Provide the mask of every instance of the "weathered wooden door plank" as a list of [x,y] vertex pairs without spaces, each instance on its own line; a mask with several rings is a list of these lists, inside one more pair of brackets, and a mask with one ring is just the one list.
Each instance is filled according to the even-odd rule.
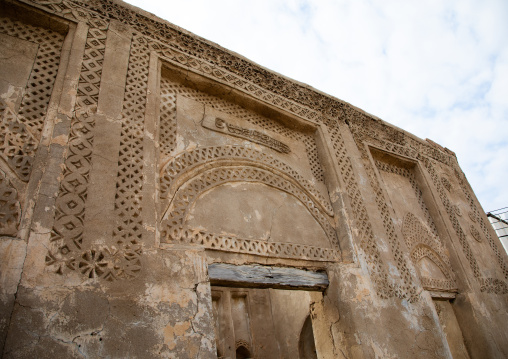
[[285,267],[276,267],[256,265],[235,265],[219,263],[213,263],[208,266],[208,271],[211,285],[234,287],[259,288],[292,289],[290,290],[323,291],[327,288],[329,281],[326,273]]

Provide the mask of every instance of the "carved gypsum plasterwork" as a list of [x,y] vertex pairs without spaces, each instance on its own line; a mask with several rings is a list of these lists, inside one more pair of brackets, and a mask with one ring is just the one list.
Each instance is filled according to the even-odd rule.
[[428,209],[423,199],[423,194],[418,184],[414,174],[411,170],[394,165],[383,162],[384,161],[375,160],[376,167],[380,170],[385,172],[390,173],[396,174],[405,178],[409,181],[417,199],[421,209],[423,211],[425,219],[432,233],[437,237],[439,237],[438,234],[437,229]]
[[414,192],[427,223],[426,227],[414,214],[410,213],[404,215],[402,228],[407,247],[411,250],[412,246],[408,239],[409,234],[406,227],[409,223],[412,227],[419,226],[418,231],[420,235],[411,237],[418,238],[427,238],[427,244],[431,246],[440,256],[443,261],[449,266],[451,266],[450,261],[439,235],[437,229],[428,209],[423,199],[423,194],[418,184],[413,171],[402,167],[376,160],[376,167],[381,170],[390,173],[396,174],[405,178],[409,181]]
[[21,122],[16,114],[6,105],[2,99],[0,99],[0,114],[1,118],[0,125],[0,147],[1,155],[20,180],[26,182],[29,180],[33,161],[38,144],[38,140],[34,136],[29,130],[27,126]]
[[[442,186],[440,179],[432,165],[432,160],[441,162],[447,166],[447,163],[434,158],[426,157],[420,152],[413,149],[387,142],[374,137],[369,136],[368,141],[374,144],[378,147],[386,151],[391,152],[408,157],[423,164],[427,171],[431,176],[434,186],[438,189],[438,193],[448,214],[459,239],[465,255],[475,276],[480,284],[482,291],[491,290],[496,290],[497,295],[508,291],[508,286],[504,283],[492,278],[485,279],[481,276],[477,261],[474,257],[472,250],[467,242],[464,230],[462,229],[450,202]],[[456,164],[450,159],[448,166],[454,168],[456,173],[459,173],[455,168]],[[498,283],[495,285],[484,285],[485,282],[492,283]]]
[[286,154],[291,152],[290,148],[285,144],[267,135],[256,130],[243,128],[230,123],[220,118],[215,118],[214,125],[210,125],[205,121],[202,122],[202,126],[211,130],[241,138],[260,144],[282,153]]
[[408,249],[412,252],[416,246],[421,244],[427,246],[436,252],[442,262],[446,264],[447,268],[446,271],[452,273],[450,261],[441,243],[439,238],[432,234],[430,230],[421,220],[411,213],[407,213],[403,218],[402,231]]
[[172,228],[170,233],[167,235],[168,243],[184,243],[202,246],[208,249],[222,251],[250,254],[261,256],[306,260],[332,262],[337,262],[340,258],[340,252],[334,249],[291,243],[269,242],[265,240],[245,239],[230,236],[226,236],[210,233],[204,231],[180,228]]
[[177,189],[168,207],[162,214],[162,231],[166,227],[182,227],[187,216],[188,210],[193,202],[197,200],[201,193],[221,184],[229,182],[256,182],[261,183],[285,192],[293,196],[305,206],[309,212],[318,222],[333,245],[338,248],[338,242],[331,218],[322,213],[317,205],[301,186],[297,182],[290,178],[286,178],[265,170],[256,167],[236,166],[227,166],[229,167],[209,168],[203,168],[198,172],[194,172],[188,176],[188,180]]
[[[439,196],[448,215],[454,230],[455,231],[461,245],[463,253],[469,264],[474,276],[480,285],[480,290],[498,294],[508,293],[508,286],[503,282],[494,278],[484,278],[481,273],[479,266],[474,253],[468,242],[467,237],[453,208],[453,204],[448,197],[444,188],[441,183],[440,178],[431,159],[423,158],[421,162],[424,166],[429,174],[437,190]],[[484,283],[491,283],[487,285]],[[493,283],[496,285],[489,285]]]
[[0,235],[7,236],[16,236],[21,216],[21,206],[18,197],[18,192],[4,172],[0,170]]
[[405,216],[403,226],[403,235],[410,251],[412,260],[415,265],[423,258],[425,257],[432,261],[441,271],[447,279],[447,285],[441,288],[444,290],[456,289],[455,278],[449,262],[448,258],[441,253],[437,252],[435,247],[436,241],[431,239],[432,235],[428,229],[424,227],[420,220],[413,215],[410,214]]
[[[300,88],[294,84],[298,89],[295,93],[304,95],[305,96],[310,95],[312,107],[320,109],[324,109],[325,113],[330,116],[337,117],[345,105],[339,101],[332,99],[316,93],[308,89]],[[380,267],[380,263],[377,255],[370,258],[372,259],[368,262],[378,269],[375,273],[378,273],[374,279],[379,285],[378,290],[383,293],[383,296],[401,295],[395,284],[393,285],[386,282],[387,275],[386,275],[385,270]],[[143,26],[145,30],[144,32],[148,37],[154,33],[149,31],[147,31],[148,27]],[[265,88],[270,88],[269,81],[267,81]],[[334,121],[328,121],[326,125],[330,125]],[[85,6],[93,4],[88,3],[84,3]],[[378,251],[373,247],[374,250],[373,254]],[[366,214],[362,209],[361,213]],[[367,232],[373,235],[372,231]],[[280,107],[278,103],[274,105]],[[360,209],[364,208],[364,206],[360,206]],[[364,222],[369,223],[367,218],[367,221],[361,221]],[[106,11],[104,14],[109,15]],[[289,96],[286,93],[285,96]],[[363,216],[359,218],[364,218]]]
[[29,180],[36,149],[39,141],[52,91],[60,60],[60,52],[64,39],[63,35],[54,31],[24,23],[3,16],[0,20],[0,33],[37,44],[37,51],[34,61],[20,105],[18,112],[16,113],[2,102],[0,106],[3,127],[7,126],[6,131],[2,131],[3,141],[0,141],[3,148],[3,156],[21,180],[25,182]]
[[487,221],[484,220],[483,214],[477,207],[470,187],[466,185],[466,181],[464,174],[455,167],[455,174],[459,182],[459,185],[470,207],[471,211],[469,214],[470,218],[475,222],[473,219],[476,219],[479,224],[483,234],[490,246],[496,257],[498,264],[502,271],[505,279],[508,279],[508,267],[504,259],[504,254],[499,247],[499,240],[495,237],[491,235],[493,230],[491,224]]
[[[412,293],[416,292],[413,283],[413,274],[410,269],[408,259],[404,256],[397,233],[393,219],[393,209],[390,209],[387,204],[388,203],[375,170],[375,165],[372,161],[366,140],[364,131],[356,126],[349,125],[354,140],[362,158],[362,162],[371,186],[375,195],[375,201],[381,217],[390,248],[392,254],[395,260],[396,266],[401,276],[406,291]],[[347,118],[351,124],[351,113]],[[361,123],[360,120],[354,123]]]
[[[180,58],[177,64],[188,63],[187,57],[193,57],[197,60],[205,60],[208,74],[214,69],[229,71],[230,76],[240,76],[236,82],[238,86],[243,86],[246,82],[250,86],[254,86],[259,90],[250,93],[256,98],[263,99],[263,93],[269,90],[269,94],[265,100],[269,101],[274,95],[278,99],[273,105],[291,112],[293,108],[300,106],[305,107],[299,116],[306,119],[320,121],[319,111],[331,118],[337,118],[346,107],[350,112],[356,112],[360,115],[369,116],[361,111],[344,102],[295,83],[281,76],[271,72],[223,50],[183,32],[178,28],[174,28],[168,23],[159,21],[125,8],[118,4],[110,3],[104,0],[97,0],[88,2],[72,1],[57,1],[45,5],[50,11],[63,13],[67,16],[69,8],[79,9],[78,5],[93,13],[95,17],[111,18],[111,14],[115,13],[115,19],[131,26],[150,39],[151,47],[163,57],[165,51],[176,51]],[[448,154],[444,154],[429,145],[413,139],[408,139],[427,152],[435,154],[437,150],[441,159],[452,157]],[[197,64],[193,63],[187,68],[191,69]],[[281,88],[292,91],[276,91]],[[240,87],[240,90],[247,92],[245,88]],[[215,79],[226,76],[222,74]],[[377,120],[370,118],[371,121],[380,122]],[[294,102],[287,101],[292,98]],[[174,57],[170,55],[168,59]],[[396,132],[399,130],[391,129]]]
[[[73,117],[71,119],[71,126],[66,157],[64,161],[65,166],[56,202],[55,221],[51,233],[49,249],[46,258],[46,263],[56,273],[63,274],[64,270],[79,270],[80,260],[84,257],[96,258],[95,254],[90,254],[91,249],[83,246],[84,209],[91,166],[91,151],[93,144],[94,115],[97,105],[105,47],[106,33],[108,24],[100,19],[90,19],[80,77],[78,85],[76,103]],[[107,258],[97,254],[97,258]]]
[[37,44],[38,48],[35,60],[20,107],[18,115],[20,121],[26,125],[31,133],[39,140],[53,87],[56,77],[60,60],[60,51],[63,44],[64,36],[61,34],[52,30],[3,17],[0,21],[0,32],[4,33],[8,35],[32,42]]
[[353,216],[357,222],[356,226],[359,230],[358,235],[360,247],[363,251],[365,260],[372,280],[375,284],[378,295],[382,298],[396,297],[405,298],[410,302],[415,302],[419,300],[419,295],[414,286],[410,287],[406,286],[402,287],[388,276],[387,267],[382,258],[367,210],[355,176],[351,160],[346,151],[344,140],[337,123],[330,121],[328,125],[333,148],[338,162],[340,173],[346,186],[346,190],[351,204]]
[[115,199],[115,215],[119,222],[113,232],[113,237],[116,243],[120,242],[132,246],[140,246],[143,230],[143,221],[140,215],[142,210],[141,206],[143,182],[143,142],[147,86],[148,86],[149,52],[146,39],[138,34],[134,34],[131,43],[126,83],[122,113],[122,121],[120,147],[118,158],[117,188]]
[[[386,151],[390,152],[410,158],[423,164],[429,174],[443,204],[452,223],[452,225],[458,237],[464,253],[469,263],[475,277],[479,282],[482,291],[491,290],[496,290],[497,295],[508,291],[508,287],[504,283],[492,278],[483,278],[480,273],[479,267],[472,250],[467,242],[465,233],[461,226],[451,203],[441,183],[440,178],[433,166],[432,161],[439,161],[438,159],[430,158],[423,155],[419,152],[410,148],[406,148],[402,146],[380,140],[374,137],[368,137],[368,141],[378,147]],[[456,173],[458,173],[455,167],[455,162],[450,161],[449,167],[454,168]],[[495,285],[484,285],[485,282],[492,283],[498,283]],[[448,165],[444,162],[440,162],[446,165]]]
[[214,167],[216,162],[226,164],[245,164],[251,166],[255,166],[269,170],[298,183],[305,191],[320,207],[328,216],[333,217],[334,213],[330,203],[327,199],[316,191],[313,186],[306,181],[299,173],[290,166],[279,160],[269,155],[251,148],[239,146],[215,146],[211,147],[200,147],[193,150],[184,152],[177,155],[161,167],[160,179],[161,185],[160,198],[164,199],[172,196],[181,183],[178,179],[183,173],[187,173],[188,178],[190,170],[202,166]]
[[[284,97],[293,98],[306,106],[318,109],[331,118],[337,118],[343,110],[344,107],[348,107],[350,111],[361,112],[339,101],[315,92],[311,90],[292,83],[282,77],[277,81],[261,81],[264,88],[269,89],[278,90],[271,84],[280,83],[291,85],[293,89],[291,93],[286,92],[282,93]],[[377,255],[373,255],[378,252],[375,247],[371,247],[374,251],[369,262],[378,274],[374,279],[379,284],[378,289],[383,296],[399,295],[400,291],[391,284],[386,283],[387,273],[381,266]],[[160,22],[143,17],[143,21],[147,21],[143,25],[133,24],[148,37],[159,34],[158,30],[152,31],[148,23],[153,24],[158,24]],[[369,237],[374,236],[369,225],[368,215],[364,221],[365,208],[361,200],[358,203],[360,212],[356,211],[355,218],[360,220],[363,224],[367,223],[367,233]],[[247,63],[244,69],[254,74],[253,80],[259,83],[259,72],[253,70],[251,64]],[[118,18],[125,23],[130,24],[130,19],[138,19],[137,14],[132,13],[132,17],[126,18],[119,16]],[[91,9],[97,8],[97,4],[101,5],[101,2],[88,2],[81,5],[87,6]],[[52,11],[60,11],[61,6],[50,4]],[[344,163],[348,164],[344,169],[351,169],[349,157],[347,157]],[[336,120],[327,120],[325,119],[327,126],[333,125]],[[355,199],[357,191],[347,193]],[[105,10],[101,13],[106,17],[110,14]],[[169,42],[167,38],[162,37],[161,40]],[[281,107],[277,102],[274,106]],[[255,94],[253,95],[257,98],[261,98]],[[295,93],[297,97],[290,96]],[[355,178],[350,179],[355,183]],[[286,105],[286,110],[290,107]],[[304,118],[306,114],[301,114]],[[168,26],[166,23],[161,25]],[[335,150],[338,147],[334,145]],[[233,60],[237,59],[236,56]]]
[[[168,80],[162,77],[161,82],[161,95],[168,92],[169,88],[172,88],[174,92],[196,101],[217,110],[248,122],[253,125],[267,131],[273,132],[277,134],[303,143],[312,172],[315,178],[319,181],[324,182],[324,173],[320,162],[315,139],[312,133],[303,132],[292,129],[272,119],[263,116],[251,110],[245,109],[234,103],[197,90],[187,87],[176,82],[172,85],[168,84]],[[167,96],[161,97],[161,143],[162,153],[166,155],[168,147],[174,147],[163,142],[164,139],[173,139],[173,135],[168,135],[169,127],[174,127],[177,118],[168,117],[175,114],[171,106],[177,106],[173,101],[169,103],[162,102],[166,99],[172,100]],[[204,74],[198,75],[208,78],[214,82],[219,82],[223,80]],[[297,115],[298,121],[308,124],[308,120],[303,120]],[[163,56],[161,58],[165,64],[170,63]],[[234,86],[234,83],[229,83],[228,86]],[[182,66],[175,65],[176,69]],[[314,122],[310,127],[315,127]],[[287,109],[282,108],[285,113]],[[261,102],[265,102],[261,98]]]

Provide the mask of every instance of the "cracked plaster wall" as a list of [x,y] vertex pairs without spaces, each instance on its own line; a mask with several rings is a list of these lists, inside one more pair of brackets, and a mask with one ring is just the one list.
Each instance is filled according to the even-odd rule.
[[[270,95],[247,95],[247,80],[225,83],[234,73],[230,60],[220,66],[230,74],[210,80],[206,68],[194,70],[199,57],[182,60],[175,53],[194,41],[224,57],[241,61],[234,55],[190,34],[179,32],[181,43],[168,45],[156,41],[159,32],[140,33],[161,20],[121,2],[33,1],[2,1],[0,76],[2,127],[1,189],[3,194],[0,247],[0,323],[2,356],[6,358],[152,358],[216,358],[214,322],[207,264],[213,262],[274,265],[326,270],[331,283],[324,293],[309,293],[313,330],[318,358],[448,358],[464,349],[471,358],[508,357],[505,253],[497,251],[488,222],[450,151],[421,140],[345,104],[285,79],[264,83]],[[446,323],[418,276],[399,228],[391,228],[386,218],[401,222],[389,201],[366,143],[379,147],[393,158],[403,155],[418,160],[425,176],[424,196],[444,242],[457,283],[455,299],[446,304]],[[195,195],[196,200],[180,218],[188,230],[183,237],[167,235],[169,208],[180,208],[160,195],[165,191],[162,168],[174,170],[183,187],[191,185],[190,178],[218,168],[239,165],[278,174],[278,179],[253,184],[250,180],[231,181]],[[210,248],[211,244],[191,242],[200,235],[217,240],[258,240],[291,245],[280,253]],[[215,146],[222,147],[219,160],[170,164],[173,158]],[[232,136],[207,128],[217,116],[242,129],[241,136]],[[341,246],[336,257],[312,256],[303,245],[329,250]],[[54,62],[42,79],[49,85],[38,90],[34,78],[50,58]],[[285,88],[298,88],[299,93],[327,104],[318,107],[293,93]],[[226,159],[225,149],[236,146],[251,152],[237,152]],[[166,193],[182,200],[188,197],[170,187]],[[279,75],[259,70],[257,79]],[[248,140],[259,133],[267,136],[261,142]],[[280,142],[289,145],[291,153],[280,152]],[[341,110],[334,117],[328,112],[334,105]],[[453,341],[450,337],[445,328],[454,325]],[[270,200],[285,203],[284,209],[271,204]],[[31,163],[22,171],[15,163]],[[36,151],[22,144],[36,142]],[[285,90],[270,87],[284,82]],[[304,102],[305,111],[293,112]],[[140,26],[134,19],[149,19]],[[36,100],[29,96],[41,90]],[[221,204],[232,204],[222,212]],[[330,225],[336,233],[330,238]]]

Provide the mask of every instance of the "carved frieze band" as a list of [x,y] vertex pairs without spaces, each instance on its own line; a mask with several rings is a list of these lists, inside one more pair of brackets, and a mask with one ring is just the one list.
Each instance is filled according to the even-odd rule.
[[291,152],[289,146],[271,137],[256,130],[243,128],[239,126],[230,123],[220,118],[215,118],[213,125],[209,123],[206,119],[202,122],[203,127],[219,132],[228,134],[237,137],[246,139],[251,141],[268,147],[282,153],[286,154]]
[[265,240],[256,240],[239,238],[231,236],[226,236],[210,233],[203,231],[196,231],[189,229],[174,229],[170,237],[169,243],[185,243],[199,245],[208,249],[273,257],[331,262],[337,262],[340,258],[340,252],[334,249],[291,243],[269,242]]

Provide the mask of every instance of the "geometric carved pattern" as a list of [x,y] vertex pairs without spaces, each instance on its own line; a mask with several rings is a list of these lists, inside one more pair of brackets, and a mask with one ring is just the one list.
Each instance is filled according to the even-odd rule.
[[[345,108],[345,117],[361,155],[366,173],[375,195],[375,201],[381,216],[382,221],[395,263],[402,279],[403,285],[399,290],[403,292],[397,296],[407,297],[411,300],[418,300],[418,296],[416,288],[413,283],[412,274],[409,268],[409,264],[403,254],[400,244],[395,225],[392,218],[393,214],[387,204],[388,203],[377,175],[370,161],[369,154],[363,143],[368,135],[373,135],[380,136],[379,134],[373,133],[370,124],[364,124],[367,116],[350,108]],[[400,142],[403,140],[398,136],[391,136],[394,141]]]
[[422,275],[422,281],[428,284],[433,283],[430,289],[424,284],[425,289],[440,290],[454,290],[456,287],[448,258],[443,254],[438,253],[435,248],[440,248],[439,239],[435,237],[427,227],[412,213],[407,213],[404,217],[402,225],[402,232],[407,246],[410,251],[412,259],[415,264],[424,257],[426,257],[439,267],[442,273],[446,276],[447,280],[442,280],[435,278],[427,278]]
[[[335,248],[339,248],[335,230],[331,224],[327,216],[322,213],[319,208],[305,190],[295,181],[259,168],[242,163],[241,166],[230,165],[222,167],[207,169],[206,167],[184,184],[180,185],[173,198],[168,209],[165,212],[162,225],[163,231],[162,236],[162,240],[182,240],[182,236],[188,211],[193,202],[203,193],[211,188],[218,186],[224,183],[240,181],[245,182],[252,182],[263,183],[292,195],[302,203],[319,223]],[[232,237],[228,237],[228,241],[238,241],[237,248],[244,248],[241,243],[245,240],[237,240]],[[249,241],[253,243],[262,243],[262,241]],[[222,246],[222,250],[232,250]],[[300,247],[296,244],[292,244],[291,247]]]
[[95,126],[94,115],[98,99],[98,95],[105,49],[106,32],[108,24],[100,19],[93,19],[89,21],[90,27],[87,36],[83,61],[78,86],[76,105],[74,115],[71,119],[71,125],[64,170],[56,203],[55,220],[51,234],[51,247],[46,257],[46,264],[52,267],[56,273],[63,274],[64,270],[79,271],[90,278],[101,277],[111,280],[115,278],[118,268],[114,269],[113,259],[117,260],[112,254],[117,255],[116,251],[105,248],[90,249],[83,245],[84,214],[91,164],[93,141],[93,131]]
[[27,182],[30,176],[34,156],[38,141],[28,129],[26,125],[20,121],[19,117],[0,99],[0,114],[1,118],[0,125],[0,154],[22,181]]
[[161,77],[160,84],[160,107],[159,136],[161,158],[165,158],[169,157],[175,146],[176,140],[176,93],[172,90],[171,85],[172,83],[165,77]]
[[[469,244],[465,233],[461,226],[453,205],[446,194],[446,190],[442,185],[436,170],[431,160],[423,157],[422,162],[434,183],[437,189],[438,194],[444,206],[461,245],[464,254],[473,272],[474,277],[478,280],[482,292],[501,294],[508,293],[508,287],[505,282],[495,278],[486,278],[482,276],[479,266],[472,249]],[[498,261],[505,276],[505,280],[508,276],[508,271],[503,260],[499,253]],[[474,202],[471,196],[467,190],[463,188],[465,194],[468,201],[473,208]],[[489,238],[487,230],[486,232],[486,237]],[[481,216],[476,216],[478,217],[482,220]]]
[[0,171],[0,235],[15,236],[17,232],[20,218],[21,218],[21,210],[17,191],[6,177],[4,173]]
[[307,245],[289,243],[273,242],[268,242],[265,240],[260,240],[246,239],[229,236],[219,235],[202,231],[196,231],[189,229],[178,229],[173,232],[169,242],[179,243],[185,243],[203,246],[208,249],[258,255],[263,256],[318,261],[335,262],[340,259],[340,254],[338,250]]
[[472,236],[476,241],[481,242],[482,240],[481,236],[479,232],[474,225],[471,224],[470,227],[470,232]]
[[[151,48],[167,61],[213,78],[216,81],[230,85],[245,93],[288,112],[312,121],[324,121],[332,135],[332,139],[337,138],[337,120],[345,111],[350,118],[352,113],[366,123],[357,122],[364,130],[373,132],[376,139],[379,134],[389,133],[386,139],[376,140],[378,147],[422,161],[427,166],[431,159],[452,167],[456,165],[453,155],[419,140],[404,135],[377,120],[370,118],[348,105],[279,76],[234,55],[186,34],[171,26],[107,0],[75,1],[65,0],[35,1],[49,10],[70,18],[76,18],[85,14],[106,19],[114,18],[132,27],[145,36]],[[372,228],[352,170],[350,158],[341,150],[343,143],[341,138],[341,143],[332,143],[336,151],[341,173],[345,181],[356,219],[360,225],[361,246],[365,253],[371,274],[382,297],[397,296],[417,300],[416,289],[405,283],[403,288],[389,281],[388,271],[381,261]],[[492,249],[496,254],[504,275],[508,279],[508,269],[498,251],[496,244],[488,232],[487,225],[480,216],[481,227]],[[495,279],[482,279],[482,290],[498,293],[507,291],[503,283]],[[466,247],[462,247],[468,259],[472,258]],[[390,243],[393,251],[396,241],[390,237]],[[476,210],[473,203],[470,207]],[[434,184],[438,187],[433,177]]]
[[386,267],[381,258],[380,250],[377,244],[371,222],[357,182],[355,176],[350,158],[347,154],[344,141],[340,133],[340,129],[336,123],[329,121],[329,129],[332,145],[335,151],[336,159],[338,163],[341,175],[346,187],[346,191],[350,201],[354,217],[357,222],[355,227],[359,229],[360,246],[364,252],[371,277],[375,284],[378,294],[383,298],[394,297],[405,298],[410,302],[414,302],[418,301],[418,295],[416,289],[412,284],[411,275],[408,269],[403,267],[398,269],[403,275],[404,284],[402,286],[391,281]]
[[[417,199],[426,221],[434,236],[437,238],[438,234],[437,229],[428,209],[423,199],[423,194],[417,182],[413,171],[402,167],[386,163],[382,161],[376,160],[375,162],[378,169],[386,172],[396,174],[405,178],[408,180],[415,193]],[[441,246],[440,241],[438,246]]]
[[47,29],[37,27],[7,18],[0,18],[0,33],[38,44],[38,48],[36,56],[17,115],[1,101],[0,107],[2,138],[0,138],[0,148],[3,156],[22,181],[28,182],[33,160],[40,137],[48,105],[57,73],[60,59],[60,50],[63,43],[63,35]]
[[[484,216],[481,216],[470,191],[469,186],[466,185],[466,181],[463,174],[455,169],[455,175],[463,192],[466,199],[469,204],[471,210],[470,215],[471,218],[476,218],[482,232],[488,243],[495,255],[498,263],[503,273],[505,279],[508,279],[508,267],[504,260],[504,256],[498,246],[499,240],[491,235],[492,228],[490,223],[484,220]],[[491,280],[489,283],[489,287],[492,282]]]
[[38,49],[36,57],[21,104],[19,112],[19,120],[26,125],[35,138],[39,139],[42,129],[47,108],[53,88],[53,84],[57,75],[60,58],[60,50],[63,43],[63,35],[48,29],[37,27],[18,21],[13,21],[7,17],[0,20],[0,32],[2,33],[38,44]]
[[[117,187],[115,199],[115,212],[118,222],[113,232],[115,243],[125,248],[135,249],[133,253],[141,253],[141,243],[143,224],[141,214],[141,210],[143,178],[143,137],[149,61],[149,53],[146,42],[143,37],[135,34],[132,39],[131,44],[122,115],[122,125],[118,160]],[[140,261],[136,256],[132,260]]]
[[166,148],[172,148],[174,145],[176,126],[176,94],[182,94],[189,98],[248,122],[253,125],[279,134],[285,137],[293,139],[304,144],[310,167],[315,178],[319,181],[324,182],[324,174],[319,159],[316,143],[312,134],[296,131],[258,114],[256,112],[247,110],[236,104],[214,96],[206,94],[179,84],[172,83],[168,80],[163,78],[161,81],[161,146],[165,155],[167,152]]
[[277,172],[281,172],[297,181],[299,185],[303,187],[315,201],[319,203],[323,210],[330,216],[334,215],[332,206],[327,199],[315,190],[314,186],[310,185],[300,174],[288,165],[277,159],[269,155],[251,148],[247,148],[242,146],[213,146],[209,147],[201,147],[194,150],[182,153],[170,160],[161,170],[161,191],[160,195],[161,199],[167,198],[171,193],[170,189],[173,185],[176,178],[193,167],[220,160],[225,161],[242,161],[255,162],[269,167]]

